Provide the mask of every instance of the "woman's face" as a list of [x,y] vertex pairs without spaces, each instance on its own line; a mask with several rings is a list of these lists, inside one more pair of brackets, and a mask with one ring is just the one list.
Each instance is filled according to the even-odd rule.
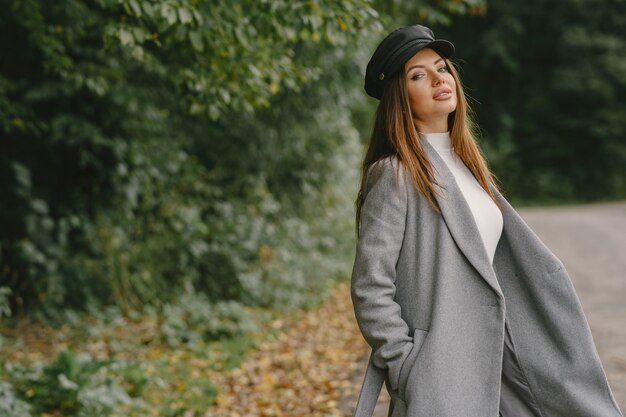
[[430,48],[425,48],[416,53],[405,65],[406,83],[409,102],[414,121],[419,131],[424,133],[431,132],[443,132],[448,130],[448,115],[456,109],[457,104],[456,83],[443,58]]

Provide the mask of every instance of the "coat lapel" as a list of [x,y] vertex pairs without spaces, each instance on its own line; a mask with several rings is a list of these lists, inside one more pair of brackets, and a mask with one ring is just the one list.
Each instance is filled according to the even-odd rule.
[[452,173],[438,153],[426,140],[420,140],[435,170],[435,174],[440,186],[440,193],[435,196],[445,222],[456,244],[467,259],[499,297],[503,298],[502,292],[492,266],[490,262],[470,208]]

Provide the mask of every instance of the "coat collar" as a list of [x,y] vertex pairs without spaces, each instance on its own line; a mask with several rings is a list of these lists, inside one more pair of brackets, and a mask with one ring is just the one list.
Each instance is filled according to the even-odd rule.
[[[476,225],[470,208],[452,173],[438,153],[427,140],[422,139],[421,142],[434,169],[439,186],[440,193],[435,198],[440,208],[444,220],[456,244],[468,260],[499,297],[504,297],[487,253],[482,242],[482,238]],[[498,192],[496,196],[498,200],[504,199]]]

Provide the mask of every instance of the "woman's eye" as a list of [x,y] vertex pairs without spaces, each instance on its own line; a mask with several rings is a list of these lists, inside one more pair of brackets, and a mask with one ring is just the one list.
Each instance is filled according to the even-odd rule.
[[444,66],[445,67],[441,67],[437,70],[440,72],[448,72],[448,68]]
[[423,77],[423,74],[419,73],[415,74],[411,77],[412,82],[413,81],[415,81]]

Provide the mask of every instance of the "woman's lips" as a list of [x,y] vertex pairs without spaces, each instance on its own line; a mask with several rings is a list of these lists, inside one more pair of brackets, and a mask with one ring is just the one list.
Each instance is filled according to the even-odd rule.
[[452,93],[451,89],[447,88],[443,88],[443,89],[436,90],[435,94],[433,95],[433,99],[436,100],[446,100],[451,98],[452,97]]

